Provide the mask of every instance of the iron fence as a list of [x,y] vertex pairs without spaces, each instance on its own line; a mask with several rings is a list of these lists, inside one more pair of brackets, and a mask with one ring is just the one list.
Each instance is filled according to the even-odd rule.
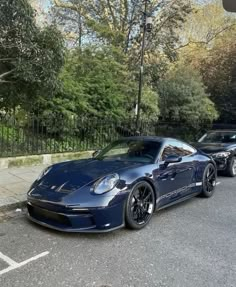
[[74,116],[67,117],[60,115],[49,114],[44,115],[36,114],[29,114],[22,116],[16,115],[0,116],[0,157],[7,157],[27,155],[46,154],[68,152],[72,152],[99,149],[107,145],[112,141],[122,137],[137,135],[151,135],[166,136],[178,138],[191,142],[199,138],[205,130],[210,129],[209,125],[192,125],[174,122],[142,121],[140,123],[139,132],[137,132],[134,119],[126,120],[103,119]]

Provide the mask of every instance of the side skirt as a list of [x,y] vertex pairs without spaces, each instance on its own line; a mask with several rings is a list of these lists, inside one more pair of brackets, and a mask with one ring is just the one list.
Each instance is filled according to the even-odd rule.
[[182,202],[192,198],[200,194],[201,193],[197,192],[195,193],[194,193],[179,199],[168,204],[160,207],[159,209],[157,206],[156,211],[158,211],[164,209],[171,206]]

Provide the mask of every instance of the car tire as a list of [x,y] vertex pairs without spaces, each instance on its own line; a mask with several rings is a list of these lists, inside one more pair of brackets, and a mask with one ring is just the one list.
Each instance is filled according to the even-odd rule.
[[235,177],[236,175],[236,157],[232,157],[229,162],[226,173],[227,176],[231,177]]
[[151,219],[155,209],[155,193],[152,187],[148,182],[144,181],[142,181],[135,185],[130,193],[126,204],[125,215],[125,219],[126,227],[137,230],[142,228],[146,226],[149,222]]
[[206,167],[204,171],[202,183],[202,189],[201,196],[207,198],[211,197],[214,193],[216,187],[217,171],[216,167],[211,163],[209,163]]

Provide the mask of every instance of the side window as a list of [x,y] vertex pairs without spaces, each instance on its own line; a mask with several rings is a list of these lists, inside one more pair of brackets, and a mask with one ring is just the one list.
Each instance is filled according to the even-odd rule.
[[185,155],[186,156],[194,154],[196,151],[194,148],[184,143],[182,143],[183,151]]
[[194,152],[195,154],[195,149],[188,145],[184,143],[177,141],[170,141],[165,147],[162,154],[161,159],[162,161],[166,161],[165,160],[168,156],[173,155],[182,157],[192,155]]
[[173,155],[177,155],[176,153],[176,149],[174,145],[170,144],[167,144],[164,148],[161,158],[162,161],[165,161],[168,156]]

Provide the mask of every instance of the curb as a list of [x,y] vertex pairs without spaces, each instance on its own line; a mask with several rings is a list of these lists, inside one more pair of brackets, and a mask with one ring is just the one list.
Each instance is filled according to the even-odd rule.
[[82,159],[87,158],[92,156],[93,151],[83,151],[81,152],[72,152],[66,153],[48,154],[36,155],[26,156],[12,157],[4,158],[0,158],[0,170],[7,169],[13,167],[31,166],[42,165],[49,165],[60,162],[70,160]]
[[0,207],[0,213],[3,212],[8,212],[18,208],[21,208],[22,209],[26,207],[26,202],[28,201],[24,200],[26,201],[21,201],[14,203],[9,204],[1,206]]
[[[92,156],[93,151],[84,151],[82,152],[73,152],[69,153],[51,154],[37,155],[29,156],[24,156],[12,158],[0,158],[0,171],[5,170],[12,167],[34,166],[41,165],[49,165],[60,162],[71,160],[75,160],[89,158]],[[18,208],[22,208],[26,207],[26,201],[24,197],[23,198],[18,200],[14,198],[9,197],[5,202],[1,202],[1,197],[0,200],[0,212],[6,212],[11,211]]]

